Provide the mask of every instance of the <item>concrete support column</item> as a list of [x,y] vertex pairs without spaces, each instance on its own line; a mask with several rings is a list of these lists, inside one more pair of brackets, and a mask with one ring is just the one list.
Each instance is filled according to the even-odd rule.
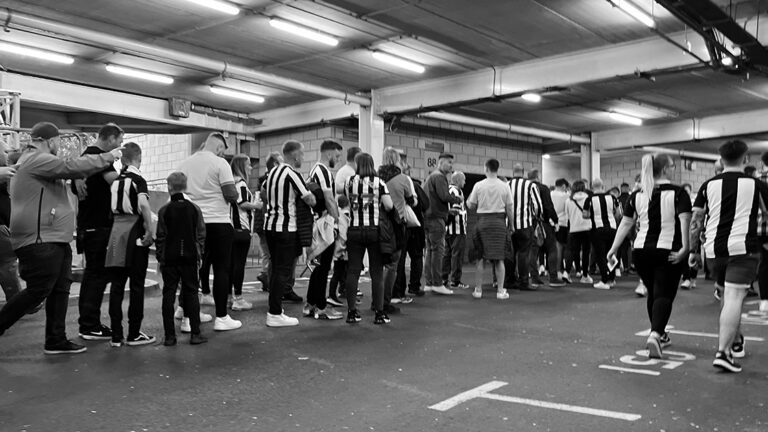
[[[591,181],[596,178],[601,178],[601,158],[600,160],[601,155],[600,151],[591,151],[591,160],[590,173],[591,175],[587,178]],[[589,148],[594,149],[593,144]]]
[[580,172],[581,178],[590,180],[592,170],[591,166],[592,164],[592,153],[591,148],[593,147],[589,144],[582,144],[580,147],[580,157],[581,167]]
[[359,145],[362,150],[372,155],[376,166],[381,165],[384,146],[384,119],[378,114],[379,98],[378,93],[374,90],[371,94],[372,105],[368,107],[360,106],[359,117]]

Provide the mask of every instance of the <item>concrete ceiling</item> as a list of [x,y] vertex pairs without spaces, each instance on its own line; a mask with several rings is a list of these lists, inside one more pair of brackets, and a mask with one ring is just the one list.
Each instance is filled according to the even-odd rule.
[[[245,12],[233,18],[182,0],[6,0],[3,5],[17,11],[204,56],[340,90],[356,92],[459,74],[492,66],[512,64],[653,37],[649,30],[603,0],[259,0],[234,0]],[[618,108],[643,118],[650,124],[715,112],[733,112],[762,105],[768,97],[768,79],[758,76],[742,78],[703,68],[654,76],[654,80],[626,77],[575,86],[547,94],[543,103],[533,106],[517,99],[466,106],[451,111],[483,118],[574,133],[608,129],[618,126],[606,117],[609,110]],[[241,113],[252,113],[314,101],[322,97],[259,83],[226,79],[226,85],[263,94],[268,100],[259,105],[211,94],[206,86],[225,80],[221,76],[161,59],[117,52],[111,47],[26,28],[0,34],[0,39],[68,53],[78,58],[73,66],[56,66],[29,58],[0,54],[0,64],[10,71],[159,98],[184,97],[200,105]],[[271,28],[268,17],[279,17],[321,30],[342,40],[337,47],[327,47]],[[170,87],[115,76],[103,69],[106,62],[170,74],[177,79]],[[421,75],[399,70],[373,60],[369,49],[385,50],[424,64],[428,70]],[[684,31],[684,26],[652,0],[635,0],[638,4],[655,15],[661,33]],[[739,19],[755,16],[758,4],[755,0],[716,0]]]

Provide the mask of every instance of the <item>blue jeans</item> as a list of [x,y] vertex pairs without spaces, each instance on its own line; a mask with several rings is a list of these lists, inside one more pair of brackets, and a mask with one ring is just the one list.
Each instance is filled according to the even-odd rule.
[[443,257],[445,253],[445,243],[446,221],[441,218],[425,218],[426,242],[425,272],[426,284],[429,287],[442,285],[442,267]]
[[20,248],[16,252],[19,259],[21,278],[26,281],[27,287],[9,300],[0,311],[0,334],[9,328],[32,308],[47,299],[46,308],[45,346],[54,346],[67,340],[65,329],[65,322],[72,276],[71,272],[72,252],[68,243],[42,243],[30,245]]

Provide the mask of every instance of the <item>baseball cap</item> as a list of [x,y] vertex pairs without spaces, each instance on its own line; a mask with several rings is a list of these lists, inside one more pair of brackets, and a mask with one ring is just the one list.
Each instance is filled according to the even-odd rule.
[[60,135],[58,127],[52,123],[48,122],[40,122],[35,124],[30,132],[32,139],[38,139],[45,140],[50,139],[56,137]]

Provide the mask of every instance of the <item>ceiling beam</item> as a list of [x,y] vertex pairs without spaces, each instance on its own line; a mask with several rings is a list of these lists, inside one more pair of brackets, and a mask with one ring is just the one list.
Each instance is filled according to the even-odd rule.
[[273,131],[322,123],[357,116],[359,112],[359,105],[346,103],[335,99],[326,99],[297,105],[252,114],[248,117],[262,121],[260,125],[246,127],[249,133],[259,134]]
[[22,104],[27,101],[54,109],[76,110],[134,119],[205,130],[227,131],[233,133],[246,133],[246,126],[241,122],[223,119],[210,115],[191,112],[188,118],[178,118],[170,116],[167,100],[152,98],[98,88],[11,73],[0,73],[0,88],[16,90],[21,93]]

